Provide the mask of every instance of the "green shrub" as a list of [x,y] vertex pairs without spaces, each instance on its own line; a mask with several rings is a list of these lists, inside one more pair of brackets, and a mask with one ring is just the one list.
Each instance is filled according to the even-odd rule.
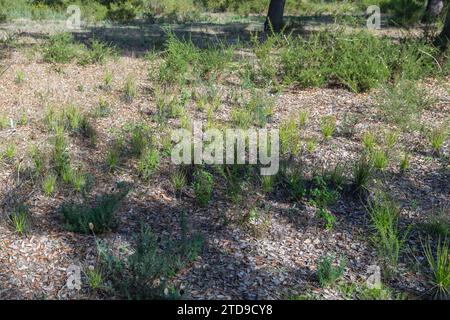
[[336,128],[336,118],[333,116],[326,116],[321,119],[320,127],[322,134],[323,135],[325,139],[330,139],[334,133]]
[[43,57],[44,61],[52,63],[68,63],[72,61],[78,54],[80,50],[80,47],[74,44],[74,40],[72,35],[68,33],[60,33],[62,34],[57,34],[50,37],[49,42],[44,48],[44,52]]
[[61,211],[64,222],[64,228],[72,232],[77,232],[87,234],[91,232],[95,234],[99,234],[114,228],[117,227],[118,221],[117,222],[116,212],[122,202],[128,193],[129,189],[123,187],[118,192],[101,196],[97,198],[93,206],[86,203],[63,203],[61,206]]
[[389,162],[389,159],[387,153],[383,150],[378,149],[374,149],[370,154],[370,160],[372,163],[373,167],[379,170],[384,170],[387,166]]
[[157,149],[153,148],[148,148],[147,150],[143,152],[139,160],[138,165],[138,170],[139,174],[144,180],[148,180],[153,174],[157,169],[159,165],[159,152]]
[[408,233],[404,232],[403,234],[399,231],[398,224],[400,213],[400,206],[384,193],[378,191],[369,206],[368,209],[375,234],[372,239],[372,242],[377,252],[379,258],[383,264],[385,276],[391,276],[397,266],[399,258],[405,242]]
[[96,39],[92,39],[90,42],[89,48],[82,52],[79,57],[78,63],[82,65],[93,64],[100,63],[98,64],[103,64],[109,56],[114,56],[116,52],[114,48]]
[[422,245],[431,273],[431,277],[430,281],[432,285],[432,295],[434,298],[446,300],[450,297],[450,262],[449,253],[448,249],[450,244],[446,237],[443,241],[438,238],[435,255],[433,252],[429,241],[424,245]]
[[16,232],[21,236],[25,235],[29,230],[30,224],[30,213],[28,207],[22,204],[17,204],[14,208],[12,212],[9,216],[9,219],[11,224],[15,231]]
[[447,137],[449,132],[447,123],[445,124],[440,127],[436,127],[431,129],[428,134],[427,137],[432,148],[435,153],[439,154],[440,151]]
[[326,255],[328,256],[323,256],[318,259],[317,266],[318,264],[316,275],[321,287],[327,287],[334,284],[343,274],[345,270],[346,266],[346,262],[344,258],[340,259],[338,266],[334,266],[333,263],[335,259],[335,255]]
[[354,183],[356,190],[360,192],[365,191],[369,190],[368,189],[369,184],[373,175],[373,168],[372,163],[368,161],[366,157],[363,156],[354,164],[353,169],[353,175]]
[[324,208],[319,208],[318,211],[318,216],[324,221],[326,230],[332,230],[336,222],[336,219],[334,215],[328,210]]
[[197,204],[202,207],[206,207],[212,198],[214,181],[212,174],[204,170],[200,169],[194,173],[194,190]]
[[143,3],[141,0],[120,0],[116,1],[109,1],[109,7],[107,17],[112,21],[120,23],[129,23],[140,13],[142,9],[141,7]]
[[101,263],[104,267],[106,271],[106,277],[121,296],[128,299],[171,299],[180,297],[180,293],[170,290],[167,286],[167,280],[174,276],[180,269],[184,268],[187,264],[196,259],[202,247],[203,239],[200,234],[195,234],[189,238],[185,224],[187,224],[182,222],[181,228],[182,232],[181,239],[176,241],[162,240],[162,246],[157,236],[142,226],[137,238],[133,253],[126,258],[122,260],[112,255],[103,244],[98,243],[98,249]]
[[57,181],[57,177],[56,176],[52,174],[47,174],[49,175],[46,175],[42,183],[42,187],[44,192],[47,196],[49,196],[54,192],[56,185]]
[[401,81],[393,85],[384,86],[382,90],[377,97],[377,104],[383,115],[388,121],[397,125],[403,129],[407,129],[414,128],[418,122],[424,109],[431,105],[432,101],[428,97],[427,92],[423,89],[418,88],[415,84],[409,81]]

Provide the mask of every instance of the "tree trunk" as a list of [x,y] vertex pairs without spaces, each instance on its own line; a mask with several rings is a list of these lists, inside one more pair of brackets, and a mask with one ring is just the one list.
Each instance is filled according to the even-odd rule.
[[270,3],[268,13],[264,27],[264,30],[266,33],[272,31],[278,33],[281,31],[282,27],[284,11],[285,4],[285,0],[271,0]]
[[435,20],[443,10],[444,6],[443,0],[428,0],[425,14],[422,20],[422,22],[431,22]]
[[435,41],[435,45],[443,51],[447,50],[450,40],[450,7],[449,5],[446,18],[443,30],[442,31]]

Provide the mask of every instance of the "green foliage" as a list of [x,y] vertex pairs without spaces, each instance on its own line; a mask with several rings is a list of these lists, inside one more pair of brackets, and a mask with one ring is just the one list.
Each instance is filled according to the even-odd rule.
[[177,170],[173,172],[171,176],[171,182],[174,190],[176,194],[180,194],[184,187],[186,186],[187,180],[186,174],[182,171],[181,170]]
[[324,116],[321,120],[320,127],[322,134],[323,135],[325,139],[330,139],[335,131],[336,129],[336,120],[334,116]]
[[373,174],[373,168],[372,163],[368,161],[366,157],[363,156],[354,164],[353,169],[353,174],[354,184],[356,188],[356,190],[360,192],[363,191],[367,190]]
[[142,226],[137,238],[135,247],[132,254],[122,260],[112,255],[105,246],[100,243],[98,245],[100,260],[106,271],[106,278],[112,282],[113,286],[122,297],[129,299],[168,299],[179,298],[180,294],[167,289],[167,280],[172,277],[187,264],[196,259],[202,248],[203,240],[201,235],[195,234],[190,237],[188,236],[186,224],[182,222],[182,232],[181,239],[175,241],[163,240],[162,245],[156,236],[147,229]]
[[403,173],[404,172],[409,169],[410,165],[410,156],[409,154],[405,152],[402,157],[400,161],[400,169]]
[[107,57],[115,55],[115,49],[97,40],[91,40],[89,47],[75,42],[73,35],[69,33],[58,33],[50,37],[47,44],[44,48],[43,55],[43,59],[45,62],[56,63],[69,63],[76,59],[80,65],[99,63],[104,63]]
[[291,198],[296,201],[299,201],[305,197],[307,192],[303,175],[301,170],[296,168],[287,168],[285,175],[286,181]]
[[324,208],[319,208],[318,211],[318,216],[324,221],[326,230],[332,230],[336,222],[336,219],[334,215],[328,210]]
[[374,134],[372,132],[368,131],[363,134],[362,140],[364,148],[366,151],[371,152],[374,148],[376,144],[376,138]]
[[107,17],[112,21],[124,24],[124,23],[128,23],[138,16],[138,15],[142,10],[143,0],[117,0],[115,1],[109,1],[109,7]]
[[55,189],[57,181],[57,176],[56,176],[53,174],[50,174],[46,175],[42,183],[42,187],[45,194],[48,196],[52,195]]
[[383,264],[385,276],[391,276],[397,266],[399,258],[405,242],[408,233],[404,232],[403,234],[399,231],[398,224],[400,213],[400,208],[398,204],[389,198],[387,194],[378,191],[369,205],[368,210],[372,223],[372,227],[375,232],[372,241],[380,260]]
[[21,236],[25,235],[29,230],[30,224],[30,213],[28,207],[22,204],[19,204],[15,206],[13,210],[9,216],[9,220],[12,226],[17,233]]
[[115,55],[116,53],[115,49],[108,45],[100,41],[95,39],[90,40],[89,48],[83,51],[80,55],[78,59],[78,63],[82,65],[93,64],[97,64],[97,63],[101,64],[105,63],[107,58]]
[[431,245],[429,240],[425,245],[422,245],[431,273],[431,277],[430,281],[432,285],[432,295],[434,298],[446,300],[450,297],[450,262],[449,253],[448,249],[450,244],[447,238],[443,239],[445,240],[438,239],[436,246],[436,250],[434,255]]
[[139,174],[144,180],[148,180],[154,173],[157,169],[158,168],[160,159],[159,152],[156,148],[148,148],[142,153],[138,163],[138,170]]
[[12,162],[14,159],[16,152],[16,147],[15,143],[11,142],[9,142],[6,146],[6,147],[4,151],[4,156],[8,161]]
[[43,153],[36,145],[32,145],[29,152],[30,156],[31,159],[34,166],[34,176],[38,176],[43,172],[44,168],[44,157]]
[[197,48],[191,40],[183,40],[176,37],[175,34],[167,31],[166,52],[163,63],[160,65],[158,73],[158,81],[162,84],[177,84],[182,85],[188,82],[191,82],[200,78],[216,77],[220,72],[224,70],[231,60],[233,52],[231,47],[226,48],[222,45],[216,46],[208,46],[204,49]]
[[432,148],[435,153],[439,154],[440,150],[441,150],[442,146],[447,138],[449,132],[447,123],[444,123],[442,126],[433,128],[428,133],[427,137]]
[[337,201],[339,197],[339,192],[330,188],[327,183],[323,176],[318,175],[313,178],[313,186],[310,191],[311,203],[320,208],[325,208],[330,205]]
[[374,168],[378,169],[379,170],[384,170],[387,166],[389,162],[389,159],[387,153],[383,150],[379,149],[375,149],[370,152],[370,160]]
[[213,175],[205,170],[199,169],[194,174],[194,182],[193,184],[196,201],[199,206],[203,207],[207,206],[212,197],[213,192],[213,188],[214,182]]
[[15,82],[18,84],[20,84],[24,82],[25,80],[25,73],[21,70],[20,70],[16,72],[15,78]]
[[344,258],[341,258],[338,265],[334,267],[333,263],[335,259],[335,255],[327,255],[319,258],[317,265],[318,265],[316,275],[321,287],[327,287],[333,285],[343,274],[345,270],[346,266],[346,262]]
[[393,123],[404,129],[408,129],[412,128],[417,124],[424,109],[431,105],[432,102],[424,89],[419,88],[413,83],[409,81],[401,81],[396,84],[385,86],[378,96],[377,99],[377,104],[383,115],[388,121]]
[[98,234],[105,232],[118,226],[116,212],[129,191],[127,187],[121,187],[117,193],[102,195],[96,199],[94,205],[83,203],[66,202],[61,205],[61,211],[64,221],[64,228],[69,231],[87,234],[91,232]]
[[126,77],[124,84],[124,88],[123,90],[125,98],[128,102],[132,102],[137,95],[138,91],[135,78],[132,76],[130,75]]
[[54,35],[49,38],[49,43],[45,46],[44,51],[43,57],[44,61],[52,63],[68,63],[72,61],[76,57],[80,50],[80,47],[74,44],[74,40],[72,35],[68,33],[62,33]]

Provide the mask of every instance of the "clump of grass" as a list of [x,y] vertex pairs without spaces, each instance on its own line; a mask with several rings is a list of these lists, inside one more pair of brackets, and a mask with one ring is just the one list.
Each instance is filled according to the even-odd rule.
[[0,114],[0,130],[2,130],[8,127],[10,123],[9,124],[9,120],[7,116],[3,114]]
[[309,116],[309,112],[306,110],[302,110],[304,111],[300,111],[298,115],[299,126],[304,128],[308,122]]
[[105,232],[116,227],[118,222],[116,216],[116,212],[128,193],[128,189],[124,187],[116,193],[103,195],[97,198],[93,206],[86,203],[62,203],[61,210],[64,222],[64,228],[70,231],[87,234],[91,232],[98,234]]
[[145,124],[134,124],[130,129],[130,148],[131,154],[135,156],[140,157],[147,148],[150,142],[151,133],[150,131],[150,127]]
[[336,129],[336,118],[333,116],[326,116],[321,119],[320,127],[321,131],[321,132],[324,138],[328,140],[329,139],[332,137]]
[[34,168],[34,174],[35,176],[39,176],[44,170],[44,157],[43,153],[36,145],[32,145],[30,148],[29,152]]
[[284,121],[281,125],[279,132],[280,148],[281,153],[284,154],[290,153],[290,154],[294,155],[298,153],[300,148],[300,141],[299,128],[294,118],[289,120]]
[[378,149],[374,149],[370,154],[370,160],[372,163],[374,168],[375,168],[382,171],[386,168],[389,162],[389,159],[387,154],[384,150]]
[[116,169],[119,164],[120,158],[120,151],[114,148],[110,150],[108,150],[106,157],[106,164],[108,168],[109,171],[112,172]]
[[110,70],[106,70],[103,77],[103,88],[108,91],[111,90],[113,81],[113,75],[111,71]]
[[197,204],[202,207],[206,207],[212,198],[214,181],[212,174],[204,170],[200,169],[194,173],[194,190]]
[[271,97],[261,92],[254,91],[250,99],[243,105],[239,106],[235,106],[232,111],[232,118],[236,125],[242,128],[247,128],[252,125],[255,125],[259,127],[263,127],[269,120],[273,113],[273,109],[275,105],[275,100]]
[[30,217],[30,213],[28,207],[22,204],[20,204],[15,206],[9,217],[10,222],[15,231],[21,236],[26,235],[26,234],[29,230]]
[[377,104],[383,115],[388,121],[397,125],[402,129],[406,129],[408,130],[416,127],[421,115],[422,111],[431,105],[433,101],[428,96],[424,89],[418,88],[414,83],[404,80],[392,85],[383,86],[383,89],[377,98]]
[[443,126],[439,127],[432,128],[429,132],[427,136],[429,142],[432,148],[435,153],[439,154],[440,151],[447,137],[449,132],[448,128],[449,127],[444,124]]
[[123,90],[125,98],[128,102],[131,102],[136,98],[138,91],[135,78],[132,76],[130,75],[126,77]]
[[120,259],[111,254],[107,248],[102,243],[98,243],[98,248],[101,264],[105,271],[105,277],[121,297],[131,299],[168,299],[179,298],[181,294],[167,287],[167,281],[188,263],[195,260],[201,250],[203,243],[203,239],[201,235],[196,233],[191,236],[188,235],[188,229],[184,218],[182,219],[181,226],[182,235],[180,240],[160,239],[148,229],[142,226],[135,242],[136,244],[132,251],[133,253],[124,259]]
[[409,153],[405,152],[401,158],[400,163],[400,169],[403,173],[404,172],[408,170],[410,166],[410,157]]
[[261,176],[261,187],[263,192],[267,194],[268,193],[272,192],[273,189],[275,184],[275,177],[270,175],[263,175],[265,176]]
[[177,170],[173,172],[171,176],[171,183],[176,194],[181,194],[181,193],[184,187],[185,188],[187,181],[186,175],[184,172],[180,170]]
[[15,79],[15,83],[18,84],[22,84],[25,80],[25,73],[21,70],[20,70],[16,72]]
[[376,144],[376,138],[374,134],[370,131],[363,133],[363,135],[362,140],[364,148],[366,151],[371,152],[374,148]]
[[7,144],[5,149],[4,152],[4,156],[9,162],[13,161],[16,154],[16,145],[12,142],[11,142]]
[[149,148],[143,152],[139,160],[138,165],[138,170],[139,174],[144,180],[148,180],[153,174],[157,169],[159,165],[159,151],[155,148]]
[[390,198],[389,198],[387,194],[378,191],[369,205],[368,210],[372,222],[372,226],[375,233],[372,239],[372,242],[377,252],[379,258],[383,264],[383,270],[386,276],[391,276],[397,266],[401,251],[402,251],[408,232],[400,233],[398,226],[398,222],[400,214],[400,206]]
[[392,150],[392,149],[397,143],[399,136],[398,132],[394,130],[386,130],[384,133],[384,142],[387,149],[388,150]]
[[93,268],[88,268],[84,274],[85,274],[89,287],[94,291],[99,289],[103,287],[104,283],[104,281],[102,272],[99,268],[91,267]]
[[432,236],[436,236],[442,238],[447,238],[450,234],[450,218],[448,214],[448,208],[444,207],[432,212],[434,213],[421,225],[422,229]]
[[328,184],[324,176],[316,175],[313,179],[313,185],[310,191],[311,203],[320,208],[325,208],[330,205],[334,203],[338,200],[339,196],[339,192],[331,188]]
[[321,287],[328,287],[334,284],[343,274],[345,270],[346,266],[346,262],[344,258],[340,258],[338,266],[334,266],[333,263],[335,259],[335,255],[327,255],[319,258],[317,263],[318,265],[316,275],[318,280]]
[[98,104],[95,109],[93,113],[93,116],[97,118],[103,118],[109,116],[111,112],[111,109],[108,103],[104,97],[100,97],[99,100]]
[[286,181],[291,198],[295,201],[299,201],[305,197],[307,192],[303,175],[301,170],[300,170],[296,168],[287,168],[285,175]]
[[82,65],[93,64],[99,63],[102,64],[106,61],[107,57],[115,55],[115,49],[110,46],[96,39],[92,39],[89,44],[89,48],[82,51],[78,59],[78,63]]
[[436,252],[434,254],[429,241],[424,245],[422,245],[431,273],[431,277],[430,282],[432,286],[431,292],[433,297],[439,299],[443,299],[447,300],[449,298],[450,286],[450,264],[449,253],[448,249],[450,244],[447,238],[443,239],[445,240],[438,239],[436,247]]
[[324,208],[319,208],[318,211],[318,216],[324,221],[326,230],[331,230],[333,229],[336,222],[336,218],[328,209]]
[[371,162],[369,162],[365,156],[363,156],[354,164],[353,169],[353,179],[355,187],[356,190],[360,192],[366,191],[368,190],[369,184],[373,175],[373,167]]
[[42,183],[42,187],[45,194],[48,196],[52,195],[56,187],[57,181],[57,176],[53,174],[49,174],[47,175],[46,175]]
[[74,44],[74,40],[72,35],[68,33],[62,33],[51,36],[48,43],[45,47],[44,51],[43,58],[45,62],[56,63],[68,63],[78,55],[80,47]]
[[310,138],[306,140],[306,144],[305,147],[307,152],[309,153],[313,153],[315,151],[317,144],[317,142],[315,138]]

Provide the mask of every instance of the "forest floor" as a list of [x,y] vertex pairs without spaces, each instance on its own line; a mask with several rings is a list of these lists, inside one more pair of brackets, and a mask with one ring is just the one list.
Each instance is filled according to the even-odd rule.
[[[225,189],[225,182],[218,178],[211,202],[204,208],[197,207],[192,189],[187,187],[179,197],[175,194],[169,177],[174,168],[169,159],[162,159],[158,172],[145,182],[137,175],[137,159],[129,159],[117,170],[109,173],[104,161],[114,133],[120,131],[125,123],[146,123],[156,135],[163,135],[152,117],[157,111],[154,87],[149,75],[149,61],[141,54],[155,42],[148,30],[134,41],[137,47],[126,46],[137,33],[128,34],[122,30],[103,30],[103,34],[119,32],[124,38],[113,43],[129,52],[100,64],[82,66],[76,63],[53,64],[42,61],[42,49],[51,27],[34,28],[17,23],[0,26],[15,38],[2,48],[0,56],[0,115],[17,122],[12,126],[8,125],[0,130],[0,151],[5,151],[8,145],[15,144],[14,160],[4,159],[0,164],[0,299],[37,299],[114,298],[115,294],[105,290],[91,290],[82,273],[83,282],[80,291],[67,288],[68,268],[74,265],[86,270],[98,265],[97,240],[101,239],[119,255],[131,252],[135,235],[143,222],[159,237],[180,238],[180,213],[186,214],[190,233],[200,233],[205,241],[197,259],[180,270],[170,281],[172,288],[183,291],[187,299],[283,299],[303,295],[314,298],[345,299],[349,297],[350,286],[363,287],[378,261],[370,240],[370,223],[365,204],[350,190],[344,190],[339,198],[329,209],[337,219],[332,230],[326,230],[313,205],[288,199],[278,193],[267,195],[249,183],[240,191],[244,201],[233,203]],[[93,113],[98,106],[100,97],[109,106],[110,114],[91,120],[97,135],[95,147],[76,136],[69,139],[71,159],[93,178],[91,195],[110,193],[118,181],[127,181],[134,186],[118,210],[119,227],[103,235],[84,235],[64,230],[59,207],[64,201],[81,198],[75,192],[61,185],[50,197],[42,191],[40,178],[31,178],[16,167],[30,167],[29,147],[34,144],[50,158],[50,134],[43,123],[47,106],[58,108],[72,104],[84,113]],[[421,297],[429,288],[423,269],[425,259],[421,250],[421,232],[419,226],[440,214],[449,215],[450,174],[448,160],[450,145],[447,138],[438,156],[429,146],[426,137],[417,132],[402,132],[391,151],[389,163],[382,173],[382,186],[401,205],[400,227],[413,226],[393,278],[384,284],[394,292],[413,298]],[[384,130],[394,129],[380,117],[372,92],[359,94],[340,88],[316,88],[308,89],[288,88],[270,95],[276,101],[268,127],[277,129],[283,121],[306,111],[309,115],[308,123],[300,133],[302,139],[316,141],[315,149],[302,155],[307,177],[317,170],[342,166],[347,174],[351,175],[351,163],[357,161],[363,151],[361,141],[365,132],[373,132],[377,138],[382,139]],[[432,127],[442,126],[450,116],[449,77],[442,79],[426,79],[419,84],[435,102],[422,113],[420,121]],[[328,252],[347,259],[344,275],[337,286],[322,288],[315,277],[319,258]],[[214,116],[216,121],[231,122],[233,92],[239,85],[239,77],[231,72],[216,84],[220,105]],[[23,202],[31,211],[30,229],[26,236],[20,235],[11,226],[8,219],[11,202]],[[320,131],[321,118],[332,114],[337,119],[337,131],[330,140],[322,139]],[[130,74],[135,79],[138,95],[130,102],[123,99],[123,85]],[[197,108],[195,101],[189,101],[184,108],[191,119],[206,121],[206,112]],[[410,168],[404,173],[398,168],[404,149],[410,154]],[[104,89],[105,69],[114,75],[109,90]],[[80,31],[75,35],[84,41],[93,35],[89,32]],[[200,40],[210,31],[187,29],[188,34],[196,31]],[[179,119],[169,119],[167,125],[174,128],[179,126]],[[230,25],[229,33],[242,34],[242,29]],[[23,81],[16,81],[19,73],[24,75]],[[348,127],[349,116],[356,120]],[[91,32],[97,35],[102,32],[98,29]],[[153,36],[160,39],[160,32]]]

